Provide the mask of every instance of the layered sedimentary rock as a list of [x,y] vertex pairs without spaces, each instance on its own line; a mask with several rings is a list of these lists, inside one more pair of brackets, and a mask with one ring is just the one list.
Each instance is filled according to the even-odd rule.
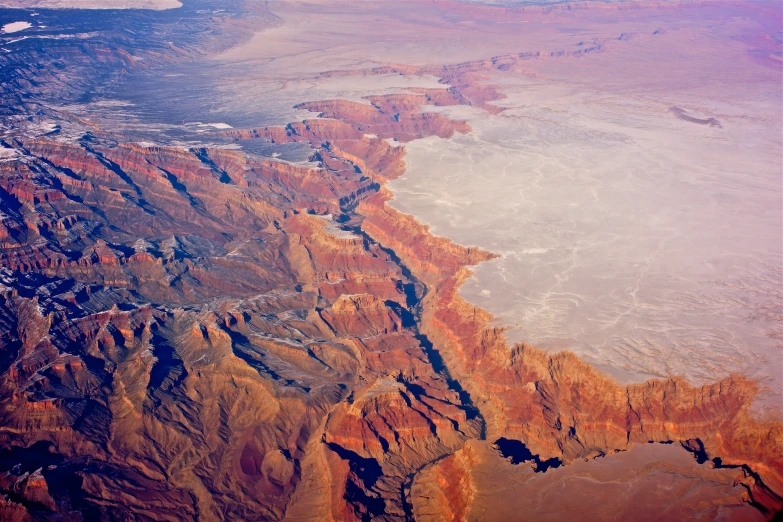
[[[465,267],[492,257],[489,253],[464,248],[428,234],[425,228],[384,204],[392,196],[383,190],[360,203],[355,212],[365,217],[360,227],[366,234],[396,254],[406,268],[429,289],[420,307],[421,329],[438,348],[453,377],[463,384],[484,416],[489,440],[504,438],[521,441],[539,461],[571,462],[577,459],[596,457],[627,449],[633,442],[677,442],[724,465],[747,466],[742,472],[749,500],[763,505],[773,513],[780,499],[763,482],[780,491],[781,431],[779,423],[756,420],[747,412],[757,384],[738,375],[713,385],[695,388],[678,379],[621,387],[568,353],[550,355],[529,346],[509,347],[487,313],[464,302],[455,292],[468,273]],[[346,119],[364,132],[375,131],[376,127],[362,127],[380,119],[367,107]],[[331,102],[309,105],[327,117],[338,117],[340,104]],[[383,164],[377,170],[365,165],[371,175],[393,177],[398,170]],[[402,102],[396,100],[386,106],[397,108]],[[383,110],[376,100],[371,101],[378,110]],[[298,139],[295,132],[287,139]]]
[[713,385],[693,387],[680,380],[656,381],[623,387],[604,377],[569,353],[551,355],[526,345],[508,346],[498,328],[491,326],[492,316],[466,303],[456,291],[469,272],[464,267],[490,258],[490,254],[460,247],[440,238],[434,238],[410,218],[399,215],[385,204],[390,194],[381,192],[362,203],[356,211],[367,216],[362,225],[367,234],[398,254],[404,265],[430,289],[421,306],[421,330],[434,342],[454,377],[463,384],[484,416],[489,440],[504,438],[522,441],[540,461],[555,459],[567,463],[580,458],[592,458],[628,448],[634,442],[679,442],[724,464],[749,467],[745,471],[749,497],[775,511],[780,499],[765,487],[763,480],[778,492],[781,487],[781,444],[783,432],[779,423],[757,420],[747,410],[756,391],[755,382],[740,376],[734,376]]
[[[75,146],[45,141],[17,141],[22,160],[4,165],[2,193],[7,205],[2,314],[4,324],[2,382],[4,469],[14,478],[3,513],[9,517],[22,513],[113,518],[124,513],[159,519],[282,518],[300,481],[321,483],[329,476],[335,488],[326,501],[335,519],[372,514],[404,517],[403,484],[411,473],[479,434],[479,423],[428,360],[410,311],[416,289],[390,254],[362,236],[343,231],[331,217],[377,189],[374,182],[327,148],[321,149],[323,168],[310,168],[253,158],[237,152],[123,145],[109,149],[85,142]],[[310,466],[310,453],[327,460],[328,466]]]
[[[503,101],[484,75],[495,68],[523,67],[520,55],[435,69],[387,66],[359,74],[437,74],[450,88],[368,97],[365,103],[331,100],[301,104],[314,116],[285,126],[215,132],[222,138],[311,143],[311,165],[295,165],[224,148],[144,146],[110,140],[98,129],[74,143],[19,137],[5,142],[18,156],[0,164],[0,242],[0,515],[1,519],[328,520],[483,519],[495,499],[490,492],[501,476],[515,477],[509,495],[523,496],[534,479],[579,463],[574,475],[592,477],[590,469],[649,442],[671,443],[693,453],[697,467],[673,463],[683,488],[696,487],[708,502],[751,503],[762,517],[770,517],[783,506],[783,429],[779,422],[759,420],[748,411],[757,384],[739,375],[699,388],[674,378],[621,387],[569,353],[550,354],[526,345],[510,346],[490,315],[462,300],[457,291],[472,266],[495,255],[436,237],[414,219],[391,209],[384,183],[404,173],[404,150],[397,142],[470,131],[468,125],[422,107],[468,104],[499,113]],[[646,461],[657,478],[668,469]]]
[[696,461],[676,445],[642,444],[608,458],[579,462],[542,473],[526,455],[509,455],[507,459],[497,458],[497,450],[508,451],[509,441],[503,440],[497,446],[484,441],[470,441],[459,451],[429,466],[417,475],[412,487],[416,520],[538,520],[543,521],[576,520],[730,520],[743,521],[764,519],[762,513],[746,504],[747,491],[743,484],[746,478],[735,469],[713,469]]

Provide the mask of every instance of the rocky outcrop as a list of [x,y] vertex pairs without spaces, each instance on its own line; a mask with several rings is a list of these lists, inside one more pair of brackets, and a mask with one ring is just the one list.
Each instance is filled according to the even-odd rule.
[[[742,375],[697,388],[675,378],[622,387],[569,353],[550,354],[527,345],[510,346],[488,313],[462,300],[457,291],[474,264],[493,258],[493,253],[454,244],[386,204],[392,196],[382,185],[405,171],[403,141],[470,131],[468,124],[420,109],[428,105],[471,105],[499,113],[500,96],[484,75],[495,69],[524,66],[525,54],[436,68],[389,65],[358,74],[437,74],[449,87],[365,98],[367,103],[328,100],[301,105],[319,115],[287,126],[218,132],[221,137],[311,143],[313,165],[296,165],[231,150],[146,146],[87,139],[70,143],[28,138],[13,140],[16,157],[0,164],[0,243],[0,518],[208,520],[233,519],[345,520],[480,519],[499,480],[511,476],[510,495],[528,498],[534,479],[561,470],[591,479],[581,466],[587,459],[598,468],[653,442],[679,444],[698,459],[673,463],[674,474],[713,503],[748,503],[768,518],[783,505],[783,429],[778,421],[761,421],[748,411],[757,385]],[[646,461],[651,477],[665,476],[668,469]]]
[[678,445],[642,444],[606,458],[551,469],[545,473],[537,472],[529,456],[515,455],[504,458],[498,445],[476,440],[466,443],[461,450],[423,469],[417,476],[412,487],[413,511],[417,520],[479,520],[497,521],[517,518],[523,512],[526,519],[549,521],[568,519],[579,521],[600,520],[624,520],[642,517],[649,520],[764,520],[762,514],[750,505],[742,471],[701,465]]
[[[390,253],[318,212],[339,212],[342,199],[361,192],[370,183],[345,160],[323,148],[335,169],[305,168],[229,152],[129,145],[109,148],[36,141],[17,144],[25,154],[2,181],[19,227],[38,223],[37,230],[3,250],[0,319],[3,329],[0,404],[3,414],[0,444],[9,454],[0,471],[35,477],[29,488],[0,484],[11,495],[1,509],[9,517],[22,517],[44,506],[52,516],[109,518],[129,515],[161,519],[283,518],[300,484],[330,477],[340,494],[330,500],[336,519],[370,513],[366,500],[375,497],[385,512],[405,516],[404,480],[418,467],[455,449],[479,428],[468,417],[459,397],[432,367],[417,337],[406,289],[412,285]],[[361,471],[372,460],[383,473],[373,481]],[[63,233],[47,233],[39,224],[63,222]],[[328,468],[309,465],[319,454]],[[59,192],[59,198],[34,195]]]
[[[772,513],[779,505],[779,497],[770,491],[781,491],[781,452],[783,441],[780,424],[757,420],[747,411],[757,388],[752,380],[737,376],[705,387],[693,387],[680,380],[656,381],[625,387],[618,385],[568,353],[551,355],[526,345],[507,346],[501,330],[491,326],[492,316],[466,303],[456,293],[468,273],[465,267],[490,258],[491,254],[461,247],[441,238],[435,238],[410,217],[400,215],[384,203],[391,197],[384,189],[359,204],[355,211],[364,217],[360,227],[366,234],[399,257],[403,266],[429,289],[422,303],[420,328],[434,344],[454,377],[468,392],[484,416],[489,440],[504,438],[522,441],[541,461],[554,459],[567,463],[577,459],[592,458],[628,448],[632,443],[700,440],[710,458],[745,464],[767,476],[752,486],[768,503],[765,508]],[[395,110],[413,105],[411,101],[395,97],[385,102],[373,100],[375,106]],[[323,106],[324,116],[339,118],[345,105],[330,103]],[[363,106],[354,119],[367,121],[373,112]],[[399,171],[387,164],[376,174],[393,176]]]

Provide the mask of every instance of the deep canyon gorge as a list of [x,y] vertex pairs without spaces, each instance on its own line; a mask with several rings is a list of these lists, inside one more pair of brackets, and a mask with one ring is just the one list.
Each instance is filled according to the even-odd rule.
[[[589,2],[526,6],[443,1],[377,2],[183,2],[156,10],[20,7],[0,10],[3,25],[29,19],[30,27],[0,36],[3,108],[0,135],[0,520],[772,520],[783,510],[783,425],[780,418],[780,212],[780,125],[783,13],[773,2]],[[603,169],[602,158],[611,157],[624,177],[604,168],[602,182],[631,200],[610,207],[627,217],[629,239],[663,229],[684,241],[663,253],[654,290],[674,289],[664,298],[705,321],[704,329],[721,333],[685,349],[670,338],[658,342],[672,353],[670,365],[620,364],[608,348],[580,351],[537,345],[534,327],[522,339],[504,300],[533,295],[546,274],[488,287],[480,277],[515,251],[546,249],[597,237],[561,209],[582,201],[524,184],[536,173],[546,178],[546,161],[535,165],[530,152],[561,159],[552,169],[574,174],[573,193],[606,196],[573,167]],[[608,293],[584,294],[585,306],[549,326],[552,331],[586,330],[585,344],[595,347],[615,339],[595,327],[624,295],[627,252],[645,252],[651,245],[641,239],[623,251],[603,244],[583,267],[597,267]],[[512,201],[534,206],[539,198],[558,217],[533,216],[556,246],[535,243]],[[652,193],[681,171],[690,176],[647,207],[631,198]],[[710,277],[734,291],[716,296],[695,285]],[[707,225],[723,242],[699,242]],[[641,305],[625,313],[646,319]],[[702,209],[693,194],[709,194]],[[510,200],[495,199],[511,186]]]

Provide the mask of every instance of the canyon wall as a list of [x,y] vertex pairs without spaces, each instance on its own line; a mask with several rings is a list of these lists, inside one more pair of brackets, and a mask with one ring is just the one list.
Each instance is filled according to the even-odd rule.
[[[16,155],[0,164],[0,413],[0,517],[4,520],[138,519],[143,520],[481,520],[498,477],[510,476],[521,485],[508,493],[516,500],[532,474],[546,476],[562,466],[587,475],[653,442],[688,449],[699,467],[672,464],[678,476],[688,477],[672,495],[697,485],[699,494],[688,498],[709,519],[723,504],[749,504],[759,517],[773,518],[783,507],[783,424],[754,416],[749,409],[759,384],[739,374],[702,387],[672,377],[623,387],[567,352],[552,354],[524,344],[511,345],[487,312],[466,302],[457,293],[474,265],[493,258],[494,253],[455,244],[387,205],[393,196],[384,184],[405,172],[403,143],[419,138],[471,132],[470,125],[421,108],[465,104],[500,114],[503,96],[487,81],[493,69],[524,67],[525,54],[434,68],[389,65],[361,71],[333,71],[328,75],[435,74],[450,87],[368,97],[365,103],[342,100],[309,101],[298,107],[319,114],[285,126],[212,131],[214,138],[284,143],[307,142],[312,149],[311,164],[293,164],[225,148],[141,145],[97,129],[71,142],[19,134],[2,140]],[[670,468],[645,461],[659,479]]]

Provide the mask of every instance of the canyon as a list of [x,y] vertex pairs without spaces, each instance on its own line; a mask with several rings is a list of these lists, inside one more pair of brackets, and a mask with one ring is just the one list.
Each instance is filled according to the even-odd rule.
[[[0,208],[0,519],[25,520],[580,520],[768,520],[783,510],[783,423],[772,413],[753,409],[764,383],[738,372],[700,384],[676,375],[621,383],[569,351],[552,352],[518,341],[490,312],[465,299],[460,290],[478,265],[499,259],[499,253],[454,242],[398,208],[393,188],[410,176],[407,151],[433,140],[457,140],[477,131],[460,110],[502,117],[508,98],[497,75],[510,71],[528,75],[539,53],[486,54],[486,49],[466,49],[463,61],[446,61],[438,54],[403,64],[356,61],[353,48],[322,65],[318,56],[291,68],[285,46],[264,48],[280,58],[247,57],[247,47],[260,39],[289,38],[291,16],[304,26],[333,18],[346,24],[345,7],[319,3],[237,7],[235,12],[219,12],[216,3],[183,2],[184,26],[211,28],[211,36],[170,45],[166,39],[177,31],[145,13],[133,14],[156,29],[147,49],[130,49],[120,28],[95,37],[95,46],[59,40],[57,51],[24,47],[1,58],[20,70],[4,83]],[[287,85],[263,104],[295,103],[199,119],[226,123],[176,125],[138,100],[129,106],[110,96],[157,73],[217,54],[226,74],[247,73],[248,60],[263,62],[254,85]],[[612,7],[574,5],[574,13],[543,7],[510,9],[445,2],[412,8],[444,14],[431,22],[458,31],[465,18],[491,24],[498,16],[546,25],[561,16],[586,23]],[[382,21],[394,18],[384,3],[366,3],[363,15]],[[230,83],[215,91],[242,106],[244,82]],[[737,13],[758,18],[770,14],[762,8],[738,3]],[[640,22],[660,8],[640,4],[628,16]],[[104,74],[99,81],[89,69],[96,56],[104,57]],[[666,114],[690,126],[699,113]],[[100,95],[86,101],[79,93],[100,84]],[[587,59],[581,49],[550,59]],[[317,37],[296,48],[307,56]],[[253,24],[266,28],[251,37]]]

